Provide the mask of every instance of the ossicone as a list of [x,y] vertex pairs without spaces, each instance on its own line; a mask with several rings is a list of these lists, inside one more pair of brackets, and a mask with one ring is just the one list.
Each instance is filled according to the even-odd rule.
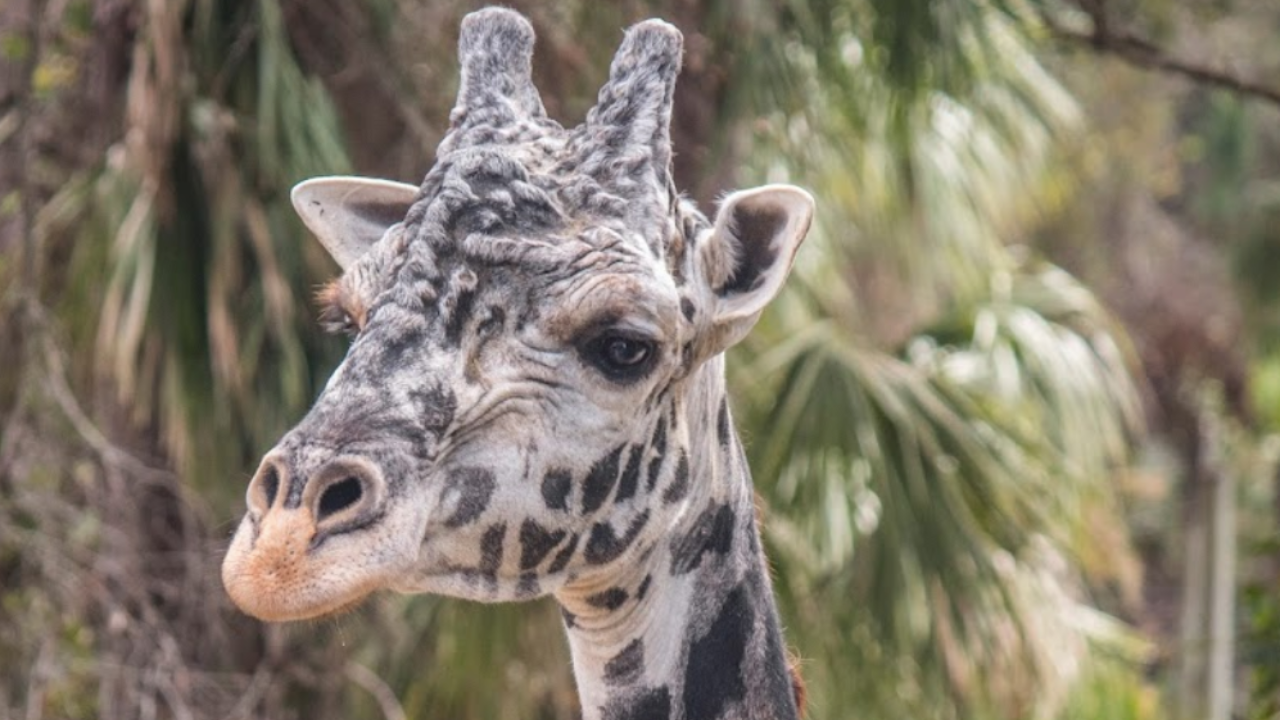
[[661,177],[668,170],[671,154],[670,127],[675,83],[681,67],[684,36],[674,25],[652,18],[629,29],[611,64],[609,79],[599,92],[596,106],[589,112],[586,122],[590,151],[608,156],[633,158],[646,154]]
[[467,15],[462,22],[459,46],[461,77],[456,104],[451,116],[451,133],[481,125],[503,127],[524,119],[545,117],[545,110],[531,77],[532,57],[536,35],[529,21],[517,12],[503,8],[488,8]]

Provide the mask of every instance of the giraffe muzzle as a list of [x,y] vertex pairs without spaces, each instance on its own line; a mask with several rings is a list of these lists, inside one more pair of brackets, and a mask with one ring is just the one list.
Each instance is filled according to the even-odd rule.
[[387,569],[369,561],[352,565],[346,555],[369,555],[370,544],[375,545],[386,499],[386,484],[377,467],[362,458],[341,457],[325,463],[308,477],[296,472],[283,457],[268,455],[247,490],[248,513],[237,532],[223,564],[223,583],[234,603],[243,611],[262,620],[277,621],[303,619],[332,613],[353,605],[386,583]]

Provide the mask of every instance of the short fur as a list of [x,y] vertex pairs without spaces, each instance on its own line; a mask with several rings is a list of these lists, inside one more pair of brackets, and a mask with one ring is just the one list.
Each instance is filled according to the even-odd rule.
[[726,400],[722,352],[749,330],[783,281],[812,214],[812,199],[797,187],[771,186],[729,195],[713,223],[680,197],[671,180],[669,124],[682,41],[678,30],[656,20],[629,29],[594,108],[580,127],[566,129],[547,117],[529,76],[534,37],[528,22],[512,11],[490,9],[466,17],[460,40],[462,80],[450,130],[420,188],[349,178],[324,178],[299,184],[293,198],[304,219],[343,267],[343,276],[320,291],[322,321],[354,332],[351,348],[306,417],[267,454],[247,493],[248,510],[224,563],[223,580],[236,605],[259,618],[278,621],[311,617],[350,606],[372,591],[430,592],[489,602],[552,596],[561,604],[586,720],[792,720],[803,703],[803,687],[788,660],[759,537],[750,473]]

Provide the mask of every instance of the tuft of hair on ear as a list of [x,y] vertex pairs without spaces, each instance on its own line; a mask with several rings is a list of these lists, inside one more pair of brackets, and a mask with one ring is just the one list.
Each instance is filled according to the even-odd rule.
[[807,709],[807,688],[800,671],[802,660],[789,648],[787,654],[788,669],[791,680],[792,688],[799,717],[805,718]]
[[328,333],[353,335],[363,326],[365,310],[351,294],[339,277],[326,283],[316,290],[314,298],[319,310],[318,320],[322,328]]

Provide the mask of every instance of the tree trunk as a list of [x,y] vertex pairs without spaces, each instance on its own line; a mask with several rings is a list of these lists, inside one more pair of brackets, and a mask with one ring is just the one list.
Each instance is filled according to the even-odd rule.
[[1236,555],[1235,530],[1235,480],[1222,464],[1220,422],[1211,408],[1201,408],[1196,415],[1197,430],[1192,448],[1188,448],[1189,487],[1186,494],[1183,599],[1179,672],[1179,704],[1181,716],[1187,720],[1229,720],[1232,716],[1234,688],[1235,577]]
[[1208,603],[1209,563],[1208,543],[1211,506],[1209,489],[1194,464],[1188,464],[1188,489],[1184,517],[1183,596],[1180,629],[1178,681],[1180,717],[1184,720],[1199,720],[1207,717],[1206,692],[1207,670],[1205,660],[1207,607]]
[[1233,691],[1235,575],[1236,557],[1235,478],[1223,465],[1221,450],[1221,430],[1218,418],[1211,411],[1203,413],[1201,422],[1203,471],[1212,489],[1212,516],[1209,553],[1210,571],[1208,632],[1207,705],[1209,720],[1228,720],[1232,717]]

